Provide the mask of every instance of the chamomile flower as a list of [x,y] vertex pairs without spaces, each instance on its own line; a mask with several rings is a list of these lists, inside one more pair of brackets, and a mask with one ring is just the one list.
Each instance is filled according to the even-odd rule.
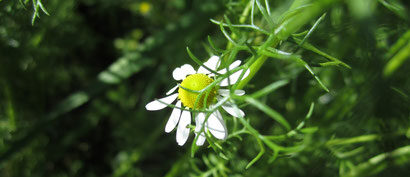
[[[182,82],[174,87],[166,93],[167,97],[152,101],[145,106],[147,110],[152,111],[160,110],[177,100],[174,108],[165,127],[165,132],[169,133],[177,127],[176,134],[176,140],[179,146],[183,146],[189,137],[190,129],[188,126],[191,124],[191,110],[204,107],[210,110],[214,107],[213,102],[217,100],[225,99],[231,92],[227,89],[218,88],[234,84],[239,81],[239,79],[243,70],[239,70],[229,75],[229,77],[222,80],[219,85],[210,89],[207,98],[204,93],[198,100],[197,98],[200,94],[195,91],[200,91],[209,85],[214,82],[215,74],[208,70],[216,71],[220,64],[220,60],[218,56],[212,56],[208,61],[204,63],[204,67],[200,66],[198,70],[196,70],[189,64],[185,64],[175,69],[172,74],[174,79]],[[226,138],[228,133],[224,120],[219,110],[213,111],[206,120],[206,112],[199,112],[195,114],[195,132],[196,136],[199,136],[196,143],[199,146],[203,145],[206,139],[204,132],[209,132],[215,137],[222,140]],[[244,117],[244,112],[236,107],[227,99],[221,107],[228,113],[235,117]],[[237,67],[241,64],[241,60],[235,60],[229,67],[229,71]],[[242,95],[246,93],[242,90],[235,90],[235,95]],[[216,72],[220,74],[225,74],[227,70],[223,69]],[[248,76],[249,72],[249,68],[244,74],[242,79]],[[177,93],[174,92],[178,89]]]

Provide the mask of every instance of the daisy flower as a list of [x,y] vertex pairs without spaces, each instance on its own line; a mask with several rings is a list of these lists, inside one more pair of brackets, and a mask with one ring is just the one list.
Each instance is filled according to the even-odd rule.
[[[204,63],[205,67],[201,66],[197,71],[190,64],[185,64],[175,69],[172,74],[174,79],[177,81],[182,81],[166,93],[166,97],[150,102],[145,106],[147,110],[152,111],[160,110],[177,100],[174,108],[165,127],[165,132],[169,133],[177,127],[176,134],[176,140],[179,146],[183,146],[189,137],[190,129],[188,126],[191,124],[191,110],[198,110],[197,108],[206,107],[207,110],[211,110],[216,107],[213,104],[214,100],[225,100],[221,106],[226,112],[235,117],[244,117],[244,112],[236,107],[228,99],[224,99],[231,93],[228,89],[222,89],[218,87],[224,87],[235,84],[239,79],[243,70],[243,69],[237,71],[229,75],[229,77],[225,78],[216,86],[210,89],[206,99],[205,92],[198,100],[199,92],[214,82],[215,74],[211,71],[216,71],[220,64],[220,60],[218,56],[212,56],[208,61]],[[225,122],[219,110],[214,110],[206,120],[206,112],[197,112],[195,118],[195,133],[198,137],[196,143],[199,146],[203,145],[206,139],[204,132],[209,132],[218,139],[224,140],[228,134]],[[241,64],[241,60],[235,60],[229,67],[229,71],[237,67]],[[235,95],[242,95],[246,93],[242,90],[235,90]],[[219,74],[225,74],[227,70],[223,69],[216,72]],[[242,78],[248,77],[249,72],[249,68],[245,73]],[[177,93],[174,92],[178,89]]]

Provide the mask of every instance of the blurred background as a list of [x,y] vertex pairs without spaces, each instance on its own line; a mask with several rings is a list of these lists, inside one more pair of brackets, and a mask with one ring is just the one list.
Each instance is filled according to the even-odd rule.
[[[307,126],[319,128],[316,132],[282,142],[283,144],[304,143],[304,149],[297,153],[279,156],[275,161],[271,160],[273,153],[269,151],[249,169],[245,170],[245,166],[258,154],[259,150],[256,142],[251,136],[243,135],[243,140],[233,139],[221,143],[226,150],[227,160],[221,157],[210,148],[201,147],[194,158],[190,158],[190,145],[193,135],[182,148],[175,141],[175,133],[165,134],[164,127],[171,110],[149,112],[143,107],[150,101],[164,96],[166,91],[175,85],[171,75],[174,68],[186,63],[198,67],[189,57],[186,51],[187,45],[200,59],[205,60],[210,56],[207,36],[211,36],[217,47],[225,48],[227,42],[217,25],[213,24],[210,19],[222,19],[225,13],[235,24],[248,0],[169,0],[165,1],[115,0],[42,1],[50,16],[40,10],[32,26],[33,1],[0,0],[0,176],[7,177],[79,176],[83,177],[124,176],[338,176],[349,172],[379,155],[391,156],[354,176],[410,176],[410,62],[409,6],[407,1],[384,0],[374,1],[345,1],[336,3],[327,11],[327,15],[309,39],[309,43],[350,65],[351,69],[339,67],[313,67],[314,70],[331,92],[326,94],[304,68],[288,62],[276,60],[268,60],[252,81],[244,88],[247,93],[252,93],[273,82],[283,79],[291,80],[289,84],[262,98],[263,102],[281,113],[293,127],[297,126],[307,113],[312,102],[316,104]],[[275,134],[278,125],[260,111],[250,106],[245,106],[246,117],[261,134]],[[273,18],[280,15],[290,6],[291,1],[269,1]],[[297,50],[312,66],[325,58],[307,50]],[[282,42],[278,49],[286,51],[295,50],[294,42],[290,40]],[[333,140],[355,138],[352,142],[344,144]],[[302,29],[307,30],[316,21],[312,21]],[[238,55],[238,59],[245,60],[248,55]]]

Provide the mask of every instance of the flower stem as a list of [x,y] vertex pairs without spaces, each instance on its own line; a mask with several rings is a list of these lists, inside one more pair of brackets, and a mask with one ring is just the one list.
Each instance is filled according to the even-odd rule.
[[[260,55],[258,51],[258,53],[259,56],[254,63],[252,63],[250,67],[249,66],[250,71],[249,75],[238,84],[237,89],[242,89],[255,75],[260,68],[261,68],[268,57],[269,56],[264,55]],[[275,47],[279,44],[280,40],[273,35],[270,35],[270,36],[267,41],[261,47],[259,51],[264,51],[265,48],[270,47]]]
[[[288,10],[289,12],[277,26],[264,44],[260,48],[258,51],[262,51],[268,47],[274,48],[282,41],[286,40],[289,36],[297,31],[306,24],[321,14],[329,8],[333,4],[337,3],[337,0],[321,0],[310,2],[312,1],[300,0],[295,0],[290,9]],[[254,77],[257,72],[262,66],[268,57],[269,56],[264,55],[257,51],[257,59],[254,61],[248,63],[252,63],[249,68],[250,72],[249,76],[244,79],[238,84],[237,89],[241,89]]]

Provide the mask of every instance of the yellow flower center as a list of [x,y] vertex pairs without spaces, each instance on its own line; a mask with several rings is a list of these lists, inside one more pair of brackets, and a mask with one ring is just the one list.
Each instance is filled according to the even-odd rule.
[[[190,107],[188,108],[194,109],[194,105],[196,109],[204,107],[205,99],[207,92],[204,92],[201,96],[201,98],[198,98],[198,97],[200,93],[193,92],[191,91],[199,91],[203,89],[212,83],[214,80],[204,74],[192,74],[194,75],[190,75],[183,80],[181,84],[182,88],[180,87],[178,90],[179,95],[178,96],[181,101],[185,107]],[[213,87],[215,88],[210,89],[208,96],[206,100],[206,107],[207,107],[212,103],[214,99],[216,94],[217,88]],[[197,102],[196,104],[194,103]]]

